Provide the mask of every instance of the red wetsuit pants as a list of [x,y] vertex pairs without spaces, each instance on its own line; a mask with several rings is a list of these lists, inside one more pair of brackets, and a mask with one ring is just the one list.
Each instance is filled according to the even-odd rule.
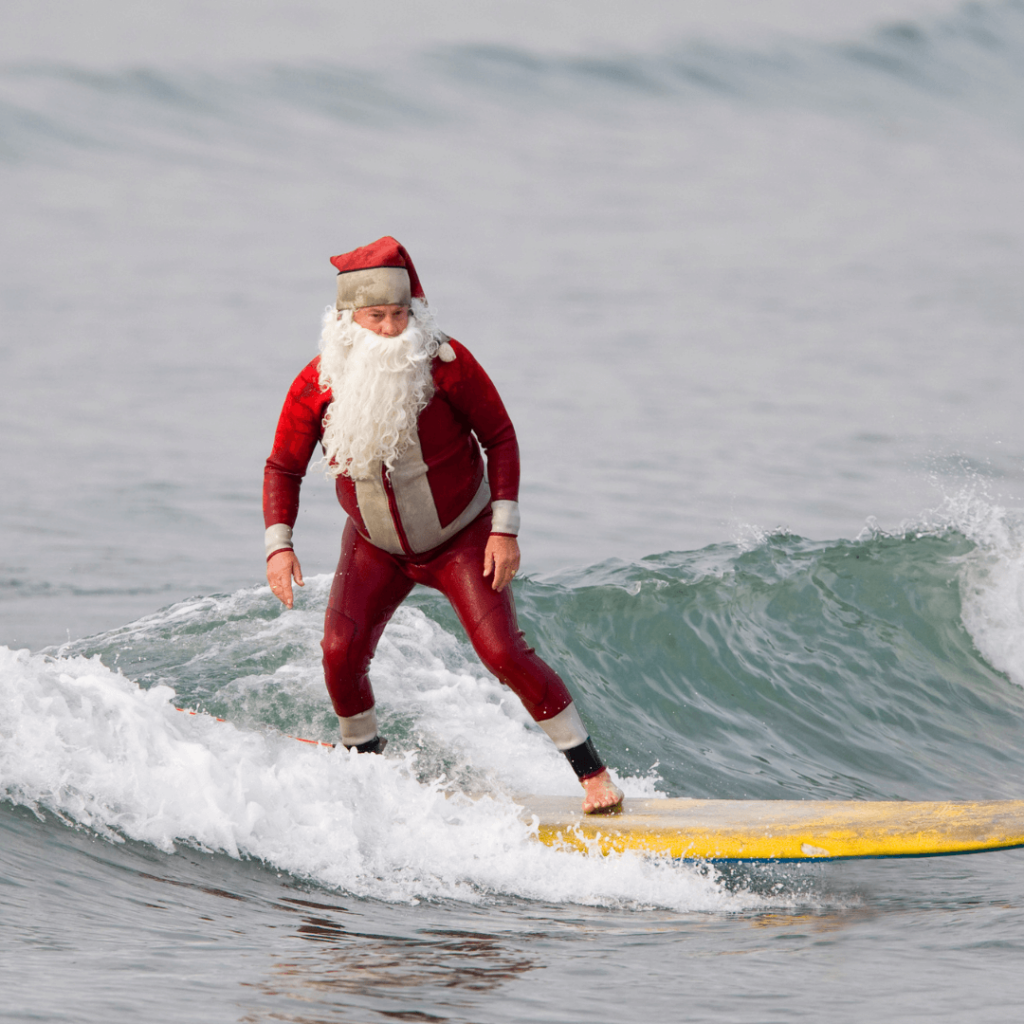
[[482,662],[499,680],[515,692],[536,722],[553,717],[573,701],[562,679],[528,647],[518,625],[510,586],[498,593],[491,588],[492,576],[483,577],[483,554],[490,533],[491,517],[486,513],[444,545],[425,554],[406,557],[387,554],[362,537],[349,519],[343,533],[341,555],[328,602],[323,643],[325,679],[337,715],[350,718],[375,706],[368,671],[376,646],[390,618],[417,582],[446,594]]

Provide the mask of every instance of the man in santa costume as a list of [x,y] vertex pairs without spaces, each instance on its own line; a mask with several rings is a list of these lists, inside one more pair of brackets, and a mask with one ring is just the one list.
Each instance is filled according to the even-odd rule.
[[319,355],[297,376],[286,398],[265,472],[264,491],[268,580],[274,594],[289,608],[293,605],[292,581],[303,586],[301,567],[291,545],[301,483],[315,447],[322,445],[326,471],[335,481],[337,496],[348,517],[325,619],[323,662],[327,687],[339,719],[342,743],[361,752],[380,752],[387,741],[379,736],[368,668],[385,625],[417,582],[446,594],[484,665],[519,696],[529,713],[568,759],[585,789],[583,811],[591,813],[615,809],[623,797],[600,760],[562,679],[528,647],[519,629],[509,584],[519,567],[518,528],[519,455],[514,428],[493,383],[467,349],[438,330],[409,254],[393,237],[385,238],[330,260],[338,272],[336,306],[325,314]]

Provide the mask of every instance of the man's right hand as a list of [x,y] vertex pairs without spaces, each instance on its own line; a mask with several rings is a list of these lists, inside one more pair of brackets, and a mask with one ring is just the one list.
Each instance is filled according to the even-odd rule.
[[304,586],[301,567],[298,559],[293,550],[283,550],[275,553],[267,562],[267,577],[272,593],[289,609],[293,607],[293,596],[292,583],[293,577],[297,586]]

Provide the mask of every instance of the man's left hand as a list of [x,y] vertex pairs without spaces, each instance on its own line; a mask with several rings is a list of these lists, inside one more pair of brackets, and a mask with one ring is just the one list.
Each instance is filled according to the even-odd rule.
[[486,545],[484,555],[483,576],[487,577],[493,574],[492,589],[500,593],[511,581],[520,566],[520,552],[517,540],[514,536],[491,534]]

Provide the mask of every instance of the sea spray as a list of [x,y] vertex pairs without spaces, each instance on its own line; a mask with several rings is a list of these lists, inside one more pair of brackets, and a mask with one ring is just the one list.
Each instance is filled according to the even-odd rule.
[[474,798],[419,781],[411,769],[415,756],[381,758],[304,745],[275,732],[247,730],[205,715],[184,715],[172,704],[173,691],[163,685],[144,690],[92,657],[55,658],[0,648],[0,698],[4,723],[0,737],[0,792],[5,800],[55,814],[69,824],[84,825],[116,842],[128,837],[171,852],[180,843],[234,857],[254,858],[316,884],[384,900],[454,899],[475,902],[504,896],[608,906],[647,905],[687,910],[729,910],[765,905],[769,898],[721,885],[710,870],[667,866],[635,856],[583,858],[535,843],[515,804],[500,794]]
[[1004,673],[1019,686],[1024,686],[1024,510],[1003,507],[997,503],[984,487],[972,485],[945,499],[926,519],[927,523],[938,523],[942,528],[959,530],[976,545],[964,559],[959,576],[963,622],[981,654],[990,665]]

